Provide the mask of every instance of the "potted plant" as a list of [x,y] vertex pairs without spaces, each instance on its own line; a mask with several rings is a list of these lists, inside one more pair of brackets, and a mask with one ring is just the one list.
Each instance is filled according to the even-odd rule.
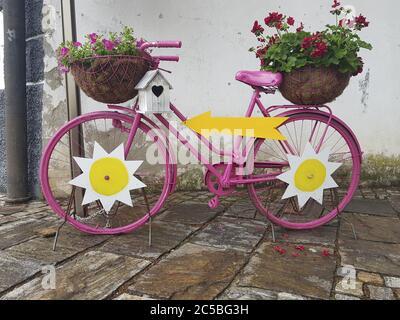
[[276,12],[270,13],[264,20],[266,27],[275,31],[274,35],[267,35],[264,27],[255,20],[252,31],[259,42],[258,48],[250,48],[261,61],[261,70],[283,73],[283,81],[279,89],[283,96],[294,104],[303,105],[317,105],[331,102],[341,94],[347,86],[351,77],[357,75],[363,71],[363,61],[359,54],[360,49],[372,49],[372,45],[362,40],[358,34],[363,28],[368,27],[369,23],[363,15],[352,16],[352,10],[344,8],[339,1],[334,0],[331,12],[336,18],[336,25],[327,25],[324,30],[313,33],[305,31],[303,23],[300,23],[296,30],[292,31],[295,26],[295,19]]
[[100,34],[94,33],[87,35],[84,43],[69,41],[61,44],[57,51],[57,55],[59,63],[59,69],[65,73],[71,71],[78,86],[90,97],[97,101],[104,103],[121,103],[129,100],[136,96],[137,92],[134,88],[151,66],[151,58],[138,48],[139,42],[135,39],[132,28],[128,27],[124,27],[123,31],[119,33],[109,33],[108,37]]

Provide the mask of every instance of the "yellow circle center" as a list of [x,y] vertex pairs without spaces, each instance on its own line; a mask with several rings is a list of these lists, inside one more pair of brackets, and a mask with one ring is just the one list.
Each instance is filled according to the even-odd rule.
[[126,167],[123,162],[119,159],[115,158],[104,158],[97,160],[92,164],[89,175],[90,182],[92,187],[95,192],[101,195],[110,196],[116,194],[120,192],[128,185],[129,179],[129,174]]
[[294,178],[295,185],[298,190],[305,192],[312,192],[320,188],[323,184],[325,180],[326,176],[326,168],[324,164],[320,161],[316,159],[309,159],[301,163],[296,172]]

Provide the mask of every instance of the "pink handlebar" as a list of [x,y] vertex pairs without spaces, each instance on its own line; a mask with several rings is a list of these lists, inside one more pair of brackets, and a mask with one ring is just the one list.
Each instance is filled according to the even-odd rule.
[[151,47],[160,48],[181,48],[182,44],[182,42],[180,41],[159,41],[155,42],[147,42],[143,43],[140,47],[141,50],[144,50]]
[[154,56],[153,58],[157,60],[164,61],[168,61],[179,62],[179,56]]

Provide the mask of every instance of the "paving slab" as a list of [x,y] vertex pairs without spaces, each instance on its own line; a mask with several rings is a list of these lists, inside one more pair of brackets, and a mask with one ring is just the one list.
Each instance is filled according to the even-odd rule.
[[265,242],[257,249],[256,253],[250,260],[244,269],[243,274],[239,276],[238,285],[246,287],[255,287],[267,290],[288,292],[299,295],[325,299],[329,298],[336,266],[336,262],[333,256],[326,257],[321,255],[322,247],[315,247],[316,253],[308,252],[304,255],[295,258],[288,254],[281,254],[273,248],[277,245],[269,242]]
[[10,299],[27,300],[39,300],[70,299],[74,300],[87,299],[104,299],[116,290],[120,286],[131,278],[141,270],[148,265],[148,261],[102,252],[90,251],[85,254],[61,266],[56,269],[56,289],[52,290],[43,289],[42,284],[42,277],[38,277],[15,289],[1,298],[4,300]]
[[[290,230],[279,227],[275,227],[275,238],[276,242],[292,243],[303,244],[317,244],[325,246],[334,246],[336,238],[337,230],[335,227],[329,226],[323,226],[315,229],[307,230]],[[268,239],[272,239],[271,231],[268,235]]]
[[202,245],[215,246],[213,247],[235,249],[247,252],[251,252],[263,236],[266,229],[264,224],[254,221],[249,221],[241,219],[236,219],[225,217],[219,217],[213,221],[204,229],[200,233],[196,234],[190,242]]
[[392,288],[400,289],[400,278],[398,277],[384,277],[385,283],[386,286]]
[[138,293],[161,298],[180,299],[199,299],[203,300],[212,299],[218,296],[231,282],[245,262],[245,255],[243,252],[229,249],[222,249],[188,243],[186,243],[157,264],[138,277],[135,282],[129,289],[133,294]]
[[336,294],[335,297],[336,300],[362,300],[358,297],[357,297],[346,295],[340,294]]
[[154,300],[150,298],[145,296],[140,296],[132,295],[125,293],[123,293],[113,300]]
[[279,295],[275,292],[256,288],[251,288],[232,286],[225,291],[218,299],[221,300],[277,300]]
[[[68,248],[81,251],[92,247],[100,244],[111,238],[113,236],[103,235],[97,235],[87,234],[80,231],[67,224],[61,229],[57,243],[57,248],[59,247]],[[43,231],[48,228],[42,227],[37,232],[38,235],[43,236]],[[54,238],[55,237],[51,237],[49,241],[53,242]]]
[[339,240],[339,253],[341,257],[341,263],[344,265],[350,265],[355,267],[356,269],[374,273],[378,273],[396,276],[400,276],[400,244],[385,243],[361,240]]
[[258,212],[251,201],[249,200],[246,200],[242,201],[238,201],[232,204],[227,210],[224,214],[224,215],[228,216],[244,218],[251,219],[255,219],[256,217],[259,219],[263,218]]
[[339,233],[339,239],[354,239],[351,225],[352,223],[356,233],[357,239],[363,240],[394,243],[400,243],[400,219],[396,217],[387,217],[358,214],[348,213],[350,214],[346,214],[346,220],[341,221]]
[[33,238],[37,236],[36,231],[40,228],[48,227],[54,224],[53,222],[44,220],[37,220],[30,218],[28,219],[24,219],[2,225],[0,227],[0,249],[4,249]]
[[215,209],[210,209],[207,204],[192,202],[186,202],[177,205],[170,209],[159,215],[158,219],[162,221],[179,223],[193,225],[203,224],[209,221],[219,213],[223,211],[222,207]]
[[398,215],[394,210],[389,200],[367,199],[352,199],[345,209],[346,212],[359,213],[381,216],[386,216],[393,217]]
[[37,273],[41,271],[41,263],[37,261],[23,260],[13,256],[12,254],[0,250],[0,292],[4,291],[18,284],[32,276]]
[[0,214],[5,215],[9,215],[24,211],[26,207],[25,205],[11,206],[6,205],[4,206],[0,206]]
[[363,284],[362,282],[355,279],[352,281],[346,278],[339,278],[335,288],[335,292],[340,294],[349,295],[360,297],[364,296],[363,289]]
[[33,239],[15,246],[9,248],[3,251],[19,260],[24,261],[29,261],[34,262],[42,266],[61,262],[67,259],[80,251],[76,247],[75,249],[61,246],[58,246],[57,250],[55,251],[52,250],[53,242],[50,238],[35,238]]
[[389,199],[390,202],[392,206],[397,213],[400,213],[400,194],[394,194],[396,195],[391,195]]
[[152,223],[152,245],[149,247],[149,225],[147,224],[143,227],[129,234],[117,236],[113,237],[102,246],[99,250],[109,252],[130,256],[146,258],[147,259],[155,259],[174,248],[190,234],[196,230],[196,227],[175,223],[168,223],[161,221],[156,221]]
[[372,284],[376,285],[381,286],[385,283],[384,282],[381,276],[381,275],[374,273],[370,273],[362,271],[361,271],[357,273],[357,278],[364,283]]
[[370,299],[375,300],[395,300],[395,297],[393,292],[390,288],[380,287],[369,285],[367,287],[369,291],[369,295]]

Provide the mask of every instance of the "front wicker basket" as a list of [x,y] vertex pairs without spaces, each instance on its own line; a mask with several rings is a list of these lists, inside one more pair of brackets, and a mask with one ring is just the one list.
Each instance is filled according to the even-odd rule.
[[116,104],[125,102],[135,97],[137,94],[135,87],[145,74],[150,68],[151,61],[146,57],[140,56],[100,56],[79,60],[73,63],[71,67],[71,71],[77,84],[88,96],[101,103]]
[[293,71],[292,72],[283,74],[283,81],[279,88],[280,91],[285,98],[294,104],[301,105],[319,105],[331,102],[341,95],[347,86],[348,86],[351,75],[340,73],[336,68],[316,67],[307,66]]

